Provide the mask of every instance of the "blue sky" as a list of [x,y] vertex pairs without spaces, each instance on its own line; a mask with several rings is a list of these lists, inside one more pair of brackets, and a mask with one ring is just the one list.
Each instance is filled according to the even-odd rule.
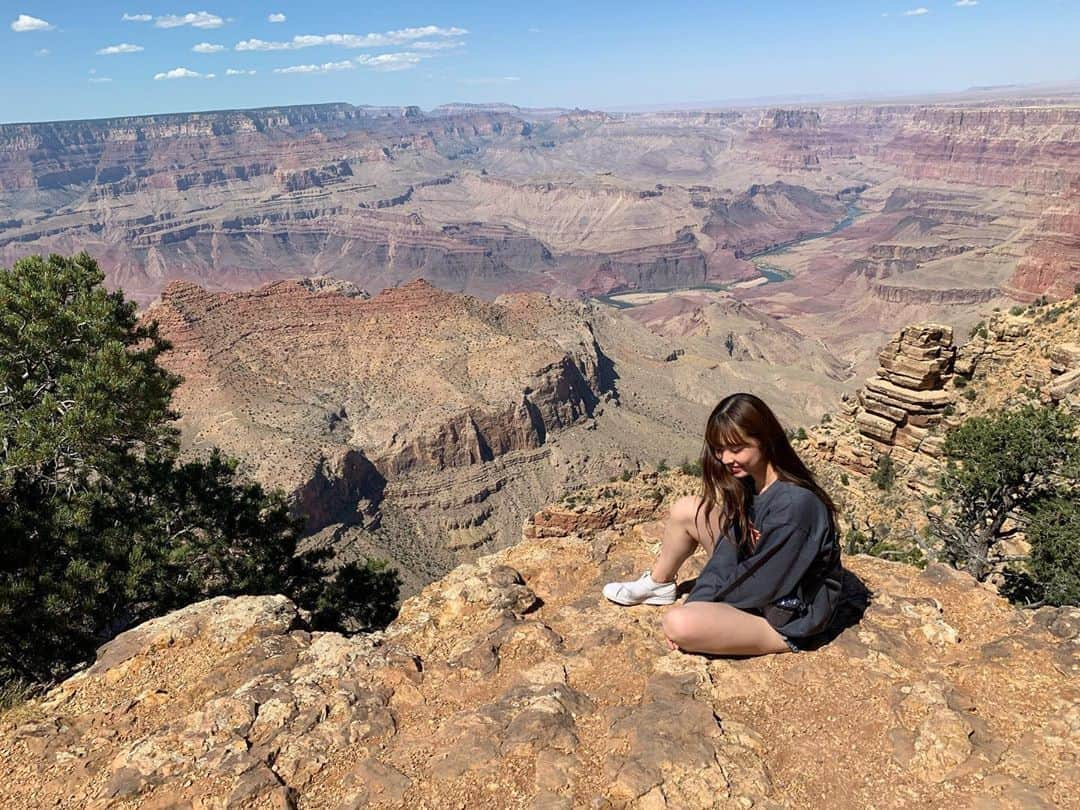
[[32,121],[335,101],[359,104],[417,104],[426,108],[453,101],[504,101],[527,106],[612,107],[808,95],[835,97],[896,95],[961,90],[971,86],[1080,80],[1080,4],[1072,0],[866,0],[846,2],[562,2],[519,4],[464,2],[361,3],[326,0],[319,2],[125,2],[75,3],[56,0],[3,0],[0,34],[0,121]]

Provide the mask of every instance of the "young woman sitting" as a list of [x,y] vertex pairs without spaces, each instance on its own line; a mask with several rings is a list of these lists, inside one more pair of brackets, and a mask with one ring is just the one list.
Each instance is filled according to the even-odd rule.
[[622,605],[671,605],[676,599],[675,578],[680,567],[700,545],[710,556],[684,604],[666,612],[661,622],[670,647],[688,652],[733,655],[751,655],[799,651],[801,641],[822,632],[832,618],[840,598],[842,571],[835,522],[835,506],[793,449],[775,415],[759,397],[740,392],[722,399],[708,419],[702,456],[703,481],[702,496],[686,496],[673,503],[665,528],[661,550],[651,569],[636,580],[610,583],[603,588],[605,598]]

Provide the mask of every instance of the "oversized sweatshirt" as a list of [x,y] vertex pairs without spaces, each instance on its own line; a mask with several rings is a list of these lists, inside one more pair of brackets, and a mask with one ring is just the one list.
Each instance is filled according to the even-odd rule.
[[[811,490],[785,481],[775,481],[762,493],[753,497],[748,507],[749,522],[760,534],[754,549],[748,553],[741,551],[733,529],[716,543],[714,552],[703,569],[687,601],[719,601],[740,609],[764,613],[779,633],[792,638],[808,637],[822,631],[832,618],[840,598],[842,569],[836,532],[826,506]],[[775,612],[765,610],[779,600],[797,596],[803,606],[778,624]]]

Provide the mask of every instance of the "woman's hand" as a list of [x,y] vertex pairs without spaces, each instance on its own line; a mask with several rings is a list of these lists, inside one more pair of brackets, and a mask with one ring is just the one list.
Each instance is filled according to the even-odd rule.
[[679,649],[678,645],[669,638],[665,637],[665,641],[669,649],[674,651]]

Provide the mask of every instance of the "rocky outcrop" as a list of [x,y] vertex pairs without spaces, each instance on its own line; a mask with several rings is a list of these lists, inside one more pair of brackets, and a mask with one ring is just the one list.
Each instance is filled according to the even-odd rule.
[[934,324],[923,324],[905,328],[879,354],[880,366],[876,377],[867,381],[859,396],[860,410],[855,413],[855,423],[860,434],[890,453],[898,447],[909,453],[922,452],[932,456],[939,455],[940,439],[931,435],[931,430],[941,423],[949,406],[955,402],[955,394],[944,390],[945,383],[951,379],[956,352],[951,327]]
[[936,564],[923,571],[869,557],[849,558],[848,602],[830,640],[810,652],[751,659],[710,659],[667,650],[660,632],[661,608],[618,608],[599,597],[602,583],[644,569],[660,541],[664,506],[695,482],[671,475],[588,489],[530,521],[522,544],[453,571],[404,605],[386,632],[350,637],[310,630],[297,607],[281,596],[222,598],[202,602],[129,630],[101,649],[96,663],[38,700],[0,716],[0,753],[6,763],[0,805],[23,808],[188,807],[470,807],[775,808],[828,802],[842,808],[934,806],[946,794],[957,807],[1077,807],[1074,753],[1080,738],[1076,680],[1080,615],[1072,608],[1019,612],[966,575]]

